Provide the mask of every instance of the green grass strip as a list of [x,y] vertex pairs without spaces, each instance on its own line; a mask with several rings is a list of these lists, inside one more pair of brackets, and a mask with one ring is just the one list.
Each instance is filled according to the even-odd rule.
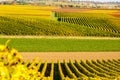
[[93,52],[109,51],[120,51],[120,41],[119,39],[117,40],[100,39],[95,40],[93,39],[53,39],[37,38],[28,38],[28,39],[26,38],[0,38],[0,44],[3,44],[9,39],[12,41],[8,44],[11,48],[12,47],[16,48],[19,52],[90,52],[88,51]]

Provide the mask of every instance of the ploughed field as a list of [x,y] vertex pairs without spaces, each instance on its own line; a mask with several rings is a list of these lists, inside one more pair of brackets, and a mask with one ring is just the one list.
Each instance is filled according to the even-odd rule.
[[37,60],[42,60],[42,62],[45,62],[47,60],[49,63],[53,61],[56,63],[59,59],[60,62],[63,62],[63,60],[66,60],[66,62],[69,62],[70,58],[72,61],[77,60],[84,60],[82,61],[89,60],[98,60],[96,59],[102,60],[106,60],[111,59],[109,60],[115,59],[119,59],[120,57],[120,52],[20,52],[20,53],[22,56],[25,62],[26,61],[28,60],[31,61],[35,58],[38,57],[39,59]]

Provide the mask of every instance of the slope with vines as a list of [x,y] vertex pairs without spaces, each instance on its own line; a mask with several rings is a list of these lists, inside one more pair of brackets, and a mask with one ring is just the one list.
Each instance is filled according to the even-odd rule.
[[[81,13],[67,12],[57,12],[55,13],[54,13],[57,20],[57,21],[62,22],[66,22],[70,24],[75,24],[79,25],[84,26],[90,29],[93,29],[99,32],[100,31],[111,33],[119,35],[120,33],[119,23],[120,19],[118,18],[116,18],[107,14],[97,13]],[[104,34],[103,36],[108,36],[108,34]],[[117,21],[116,23],[115,24],[116,19]],[[110,33],[109,35],[111,36]],[[97,36],[96,34],[95,36]]]

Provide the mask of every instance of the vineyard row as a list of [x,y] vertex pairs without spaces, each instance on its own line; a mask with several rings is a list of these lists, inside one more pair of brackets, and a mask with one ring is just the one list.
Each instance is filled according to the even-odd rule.
[[[44,36],[98,36],[115,37],[119,37],[120,35],[120,29],[118,29],[115,25],[111,24],[108,22],[104,20],[96,20],[96,22],[87,20],[81,20],[78,18],[79,19],[71,18],[67,18],[63,17],[65,18],[60,17],[60,19],[64,22],[60,22],[53,20],[47,20],[36,18],[32,18],[20,16],[0,16],[0,34],[3,35],[27,35]],[[66,21],[71,23],[73,24],[66,23]],[[80,25],[77,24],[80,23]]]
[[52,63],[48,63],[47,61],[43,63],[41,62],[43,61],[38,62],[34,61],[32,63],[28,62],[30,61],[22,63],[25,64],[27,67],[35,69],[34,68],[35,65],[36,67],[41,74],[42,79],[53,80],[81,80],[99,80],[97,79],[101,80],[105,79],[106,80],[112,80],[117,79],[119,80],[120,78],[120,59],[116,60],[114,59],[112,60],[85,60],[87,61],[79,60],[81,61],[75,60],[74,62],[70,60],[68,61],[70,62],[66,62],[65,60],[62,62],[58,61],[57,63],[54,63],[54,60]]

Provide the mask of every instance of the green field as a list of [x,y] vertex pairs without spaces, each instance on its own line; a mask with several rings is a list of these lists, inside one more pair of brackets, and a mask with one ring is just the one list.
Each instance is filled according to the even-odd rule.
[[[55,51],[60,52],[86,52],[91,51],[89,52],[106,51],[120,51],[120,40],[112,40],[96,39],[98,40],[90,39],[51,39],[41,38],[43,39],[39,38],[32,38],[34,39],[30,38],[26,39],[27,38],[13,38],[9,39],[12,41],[9,44],[10,47],[14,47],[15,48],[20,52],[57,52]],[[4,44],[9,38],[0,38],[0,44]]]

